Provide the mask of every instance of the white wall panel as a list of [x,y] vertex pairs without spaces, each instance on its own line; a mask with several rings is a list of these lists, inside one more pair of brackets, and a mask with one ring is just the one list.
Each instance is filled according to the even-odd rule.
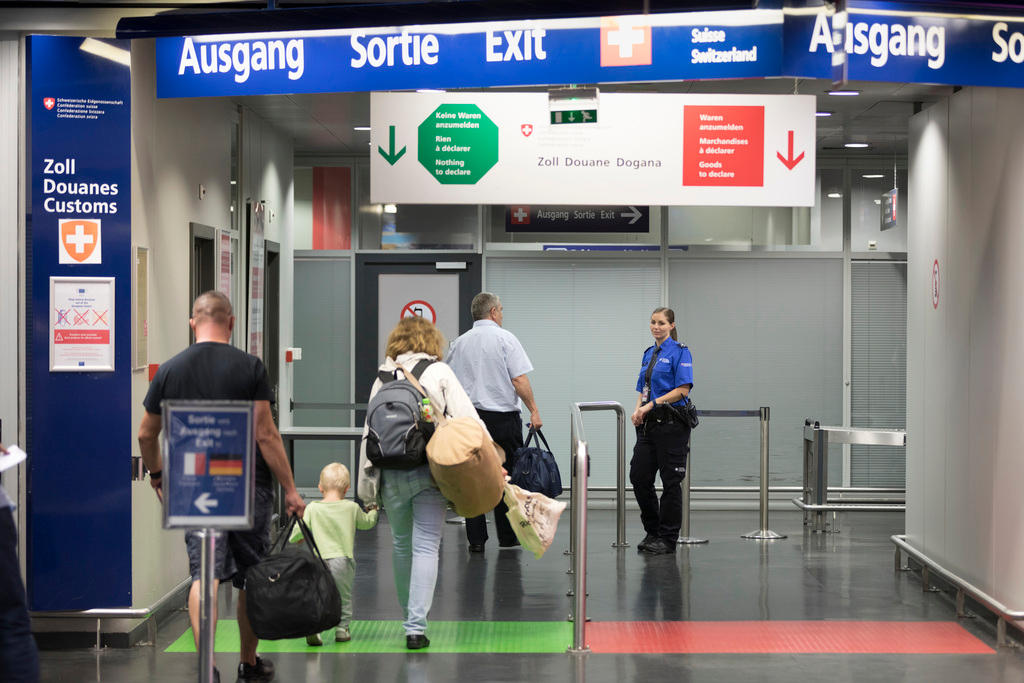
[[[1024,179],[1024,138],[1017,113],[1024,107],[1024,93],[1015,90],[967,89],[916,116],[911,122],[908,320],[908,491],[907,531],[912,544],[1014,610],[1024,609],[1024,585],[1019,580],[1024,564],[1024,500],[1019,483],[1024,480],[1024,458],[1019,457],[1024,431],[1021,408],[1024,403],[1024,320],[1019,295],[1024,289],[1024,271],[1019,267],[1024,255],[1024,207],[1020,200]],[[936,257],[940,263],[939,307],[932,303],[931,270]]]

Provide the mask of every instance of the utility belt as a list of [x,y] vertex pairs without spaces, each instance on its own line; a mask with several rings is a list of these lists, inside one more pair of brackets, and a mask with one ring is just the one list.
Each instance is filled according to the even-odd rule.
[[683,423],[686,421],[680,410],[675,406],[667,404],[661,404],[655,406],[645,417],[644,422],[646,427],[654,424],[662,424]]

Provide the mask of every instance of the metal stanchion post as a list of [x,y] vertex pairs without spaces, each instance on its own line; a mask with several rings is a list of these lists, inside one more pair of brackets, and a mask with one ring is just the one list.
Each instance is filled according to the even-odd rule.
[[787,537],[768,529],[769,476],[769,433],[770,407],[760,407],[759,412],[761,448],[760,457],[760,526],[759,530],[744,534],[743,538],[758,540],[773,540]]
[[588,462],[586,442],[574,442],[573,477],[573,491],[578,491],[576,498],[577,503],[572,512],[572,526],[575,533],[577,546],[574,561],[575,574],[574,581],[575,604],[573,619],[573,644],[567,651],[572,654],[582,654],[590,652],[585,639],[586,615],[586,569],[587,524],[586,515]]
[[617,424],[617,461],[618,465],[617,480],[617,537],[612,547],[624,548],[630,545],[625,538],[625,494],[626,470],[625,447],[625,413],[620,407],[616,410]]
[[[572,476],[570,479],[570,509],[574,520],[578,504],[578,490],[576,477]],[[570,463],[571,468],[575,467],[574,457],[577,441],[575,420],[571,414],[570,421],[570,456],[572,459]],[[568,549],[563,553],[566,555],[574,555],[576,548],[576,527],[574,523],[570,525],[570,544]],[[574,570],[571,565],[567,573],[572,574]]]
[[692,469],[692,461],[693,457],[692,448],[690,450],[685,475],[681,483],[682,491],[682,520],[680,532],[680,536],[677,543],[690,545],[708,543],[709,539],[690,536],[690,484]]
[[218,531],[211,528],[206,528],[199,531],[202,542],[200,557],[201,561],[199,661],[199,683],[212,683],[214,663],[214,631],[213,614],[216,597],[214,587],[216,547]]

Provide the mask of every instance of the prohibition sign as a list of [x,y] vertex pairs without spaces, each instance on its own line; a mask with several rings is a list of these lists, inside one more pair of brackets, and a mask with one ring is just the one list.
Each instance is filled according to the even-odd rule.
[[936,259],[933,264],[931,287],[931,292],[933,309],[937,309],[939,302],[940,288],[940,276],[938,259]]
[[436,324],[437,318],[435,309],[427,302],[422,300],[413,300],[403,307],[400,315],[400,319],[411,317],[422,317],[428,319],[432,324]]

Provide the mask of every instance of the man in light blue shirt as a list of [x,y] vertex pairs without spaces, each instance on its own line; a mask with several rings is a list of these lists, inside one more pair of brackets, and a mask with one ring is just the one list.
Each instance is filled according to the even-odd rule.
[[[502,328],[503,308],[499,298],[490,292],[480,292],[472,301],[471,310],[474,321],[473,327],[454,341],[445,359],[468,394],[493,439],[505,452],[505,469],[512,472],[515,452],[524,445],[519,398],[530,412],[530,426],[540,429],[542,422],[527,374],[534,369],[516,335]],[[500,548],[515,548],[520,545],[506,517],[507,508],[502,500],[493,512]],[[470,552],[483,552],[488,535],[485,514],[465,521]]]

